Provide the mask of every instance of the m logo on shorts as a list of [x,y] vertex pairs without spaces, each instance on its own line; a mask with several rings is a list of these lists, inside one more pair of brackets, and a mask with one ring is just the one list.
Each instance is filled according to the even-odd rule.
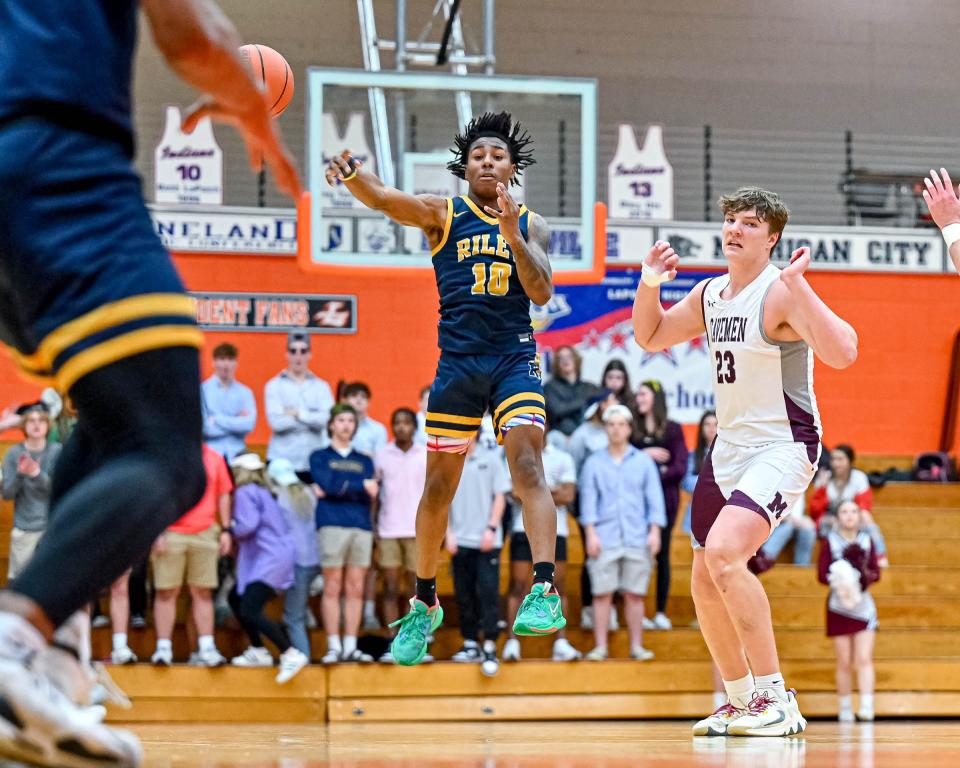
[[766,508],[775,515],[775,519],[779,521],[782,515],[786,511],[788,504],[782,500],[782,494],[778,491],[772,501]]
[[528,364],[529,366],[529,376],[542,381],[542,374],[540,364],[540,357],[538,352]]

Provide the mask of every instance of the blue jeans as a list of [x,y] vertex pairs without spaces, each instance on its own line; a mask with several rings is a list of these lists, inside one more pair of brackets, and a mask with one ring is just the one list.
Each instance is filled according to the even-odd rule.
[[816,529],[812,527],[804,528],[796,526],[792,520],[787,520],[782,522],[771,534],[769,538],[761,548],[762,554],[770,560],[776,560],[783,548],[795,537],[794,552],[794,564],[807,566],[811,565],[813,549],[816,538]]
[[295,582],[286,592],[284,606],[284,621],[292,644],[309,658],[311,657],[311,647],[305,621],[310,584],[319,570],[319,566],[297,566],[295,568]]

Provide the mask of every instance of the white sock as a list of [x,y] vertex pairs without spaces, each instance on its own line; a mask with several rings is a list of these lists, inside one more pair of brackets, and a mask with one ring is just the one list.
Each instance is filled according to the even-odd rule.
[[839,713],[848,712],[852,713],[852,695],[838,695],[838,709]]
[[343,656],[349,656],[357,649],[357,637],[353,636],[345,635],[343,639]]
[[172,653],[172,640],[168,639],[163,639],[157,638],[156,649],[159,652],[168,652]]
[[483,644],[483,651],[491,653],[495,653],[496,649],[496,643],[492,640],[485,640]]
[[712,695],[713,695],[713,701],[714,709],[724,706],[728,700],[727,694],[724,692],[714,691]]
[[328,635],[327,640],[327,644],[328,650],[338,653],[339,655],[342,651],[341,639],[339,635]]
[[770,675],[756,676],[755,681],[756,687],[758,691],[764,691],[774,696],[782,701],[786,701],[786,691],[782,674],[779,672]]
[[733,706],[739,709],[745,709],[749,703],[756,688],[755,680],[749,671],[745,677],[730,681],[724,680],[724,686],[728,699]]
[[859,700],[860,712],[872,714],[874,711],[874,694],[860,694]]
[[198,637],[198,648],[201,653],[213,652],[216,649],[213,635],[202,635]]
[[126,647],[127,647],[128,637],[127,633],[114,633],[112,638],[113,648],[114,651],[118,651]]

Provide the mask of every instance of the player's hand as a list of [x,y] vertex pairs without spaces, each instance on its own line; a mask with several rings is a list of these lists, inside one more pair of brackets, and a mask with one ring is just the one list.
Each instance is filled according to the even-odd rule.
[[810,266],[810,248],[808,247],[797,248],[792,254],[790,264],[780,272],[780,279],[788,283],[792,280],[802,276]]
[[654,243],[643,262],[659,274],[667,274],[670,280],[676,278],[676,270],[679,263],[679,256],[667,241],[659,240]]
[[487,214],[498,219],[501,234],[508,242],[514,242],[521,236],[519,223],[520,207],[512,197],[503,183],[499,181],[496,186],[499,210],[484,205],[484,209]]
[[662,542],[661,537],[661,532],[659,526],[651,526],[647,538],[647,544],[650,551],[651,558],[656,558],[660,551]]
[[345,150],[339,154],[332,157],[325,170],[325,177],[328,183],[331,187],[335,187],[356,170],[362,167],[363,163],[353,158],[350,150]]
[[281,191],[296,201],[301,194],[301,184],[294,160],[282,140],[276,121],[271,118],[265,101],[261,98],[242,107],[229,107],[205,95],[188,108],[183,118],[182,129],[185,133],[191,133],[203,118],[209,117],[215,121],[232,125],[238,130],[245,144],[251,169],[256,173],[261,170],[265,161]]
[[960,223],[960,200],[954,188],[950,177],[945,168],[941,168],[939,174],[932,169],[929,178],[925,177],[924,182],[926,188],[922,193],[923,198],[936,225],[941,229],[952,223]]

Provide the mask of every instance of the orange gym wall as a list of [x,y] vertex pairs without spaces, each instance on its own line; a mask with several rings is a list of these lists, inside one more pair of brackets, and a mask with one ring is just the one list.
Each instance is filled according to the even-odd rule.
[[[828,444],[846,440],[863,453],[912,454],[937,448],[946,394],[952,338],[960,326],[956,316],[960,287],[956,275],[932,276],[814,273],[810,280],[822,297],[854,325],[860,336],[860,356],[853,368],[836,372],[818,363],[816,370],[817,391]],[[416,409],[419,388],[431,381],[436,363],[437,292],[431,276],[400,276],[387,280],[364,277],[328,279],[300,272],[293,258],[216,255],[182,255],[176,260],[189,287],[193,290],[355,294],[358,298],[358,333],[354,335],[315,335],[312,369],[334,386],[338,378],[366,380],[374,392],[370,414],[386,423],[393,408],[404,404]],[[209,333],[203,359],[204,375],[210,374],[209,350],[227,338],[241,349],[239,377],[255,391],[262,414],[251,442],[265,444],[269,435],[262,413],[263,384],[285,364],[283,334]],[[35,398],[38,388],[19,379],[8,359],[0,359],[0,405]],[[17,439],[17,432],[7,432],[2,438]]]

